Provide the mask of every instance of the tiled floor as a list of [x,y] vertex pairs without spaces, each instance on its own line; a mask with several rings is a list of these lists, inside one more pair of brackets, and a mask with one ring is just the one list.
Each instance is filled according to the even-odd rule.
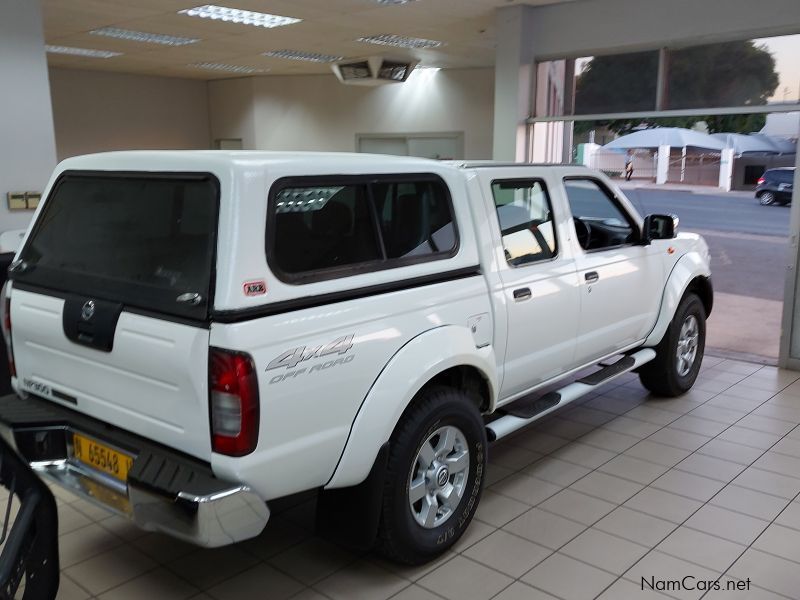
[[[62,575],[60,599],[209,599],[412,599],[497,600],[685,598],[779,599],[800,596],[800,373],[706,356],[702,373],[693,391],[678,399],[651,399],[633,375],[602,388],[599,393],[490,448],[489,482],[474,522],[452,552],[424,567],[403,568],[370,554],[356,555],[313,536],[313,500],[301,500],[273,517],[263,536],[235,547],[203,551],[159,535],[145,533],[83,501],[58,490]],[[682,590],[642,591],[642,578],[667,582],[688,576],[696,583],[721,578],[722,591]],[[750,580],[750,591],[725,591],[726,582]]]

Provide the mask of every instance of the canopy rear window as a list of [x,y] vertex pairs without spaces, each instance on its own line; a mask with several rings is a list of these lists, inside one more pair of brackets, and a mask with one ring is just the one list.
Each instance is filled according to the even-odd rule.
[[120,302],[128,306],[196,319],[207,318],[214,262],[219,193],[217,180],[209,174],[95,174],[67,173],[58,180],[20,256],[24,264],[13,274],[16,280],[68,292]]

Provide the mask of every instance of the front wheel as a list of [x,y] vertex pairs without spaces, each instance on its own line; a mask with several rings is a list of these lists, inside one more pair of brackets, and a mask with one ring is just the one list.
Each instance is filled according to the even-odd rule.
[[687,293],[679,305],[663,339],[656,348],[656,358],[642,367],[639,372],[641,383],[650,391],[660,396],[673,397],[687,392],[693,385],[698,375],[704,353],[706,329],[704,305],[695,293]]
[[390,442],[390,452],[386,474],[379,537],[379,549],[390,558],[407,564],[421,564],[443,553],[459,539],[471,521],[481,496],[487,459],[485,425],[473,401],[463,391],[442,387],[434,387],[424,391],[399,422]]

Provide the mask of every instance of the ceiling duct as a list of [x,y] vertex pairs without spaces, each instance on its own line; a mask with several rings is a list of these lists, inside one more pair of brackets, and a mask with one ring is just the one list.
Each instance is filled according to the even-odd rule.
[[341,82],[346,85],[366,85],[373,86],[394,83],[401,83],[406,81],[419,61],[412,59],[401,59],[376,56],[366,58],[342,60],[331,65],[334,73]]

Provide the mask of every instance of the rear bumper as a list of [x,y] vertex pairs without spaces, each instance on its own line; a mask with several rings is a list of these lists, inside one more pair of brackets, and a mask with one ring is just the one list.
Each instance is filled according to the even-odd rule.
[[[0,434],[15,448],[37,473],[77,495],[129,519],[142,529],[161,532],[204,547],[224,546],[257,536],[267,524],[269,513],[266,503],[246,486],[217,479],[207,465],[144,439],[48,401],[33,397],[23,399],[11,394],[0,398]],[[76,432],[84,434],[135,457],[126,481],[120,481],[75,459],[72,450],[72,434]]]

